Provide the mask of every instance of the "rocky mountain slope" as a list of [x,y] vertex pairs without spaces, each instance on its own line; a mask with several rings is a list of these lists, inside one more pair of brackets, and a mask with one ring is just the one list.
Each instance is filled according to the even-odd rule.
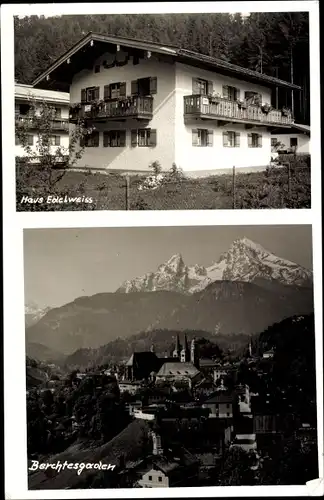
[[156,272],[147,273],[143,276],[124,282],[116,292],[120,293],[143,292],[163,290],[180,292],[191,294],[204,289],[211,283],[218,280],[253,282],[257,279],[275,280],[284,284],[310,286],[312,282],[312,272],[290,261],[276,256],[259,245],[246,238],[234,240],[228,251],[221,255],[217,262],[208,267],[197,265],[187,267],[180,254],[173,255],[168,261],[160,265]]
[[30,326],[38,322],[50,309],[50,307],[42,308],[40,308],[36,303],[29,301],[25,306],[25,321],[26,327]]

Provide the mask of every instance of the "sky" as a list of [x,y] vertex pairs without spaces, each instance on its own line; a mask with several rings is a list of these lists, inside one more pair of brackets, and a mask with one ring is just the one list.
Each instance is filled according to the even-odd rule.
[[261,245],[279,257],[285,258],[312,270],[311,225],[256,226],[142,227],[120,228],[104,228],[24,229],[24,240],[25,303],[33,302],[40,307],[57,307],[72,301],[77,297],[104,292],[113,292],[125,281],[156,270],[158,266],[175,254],[180,252],[186,265],[198,264],[208,266],[217,261],[221,254],[226,251],[234,240],[244,236]]

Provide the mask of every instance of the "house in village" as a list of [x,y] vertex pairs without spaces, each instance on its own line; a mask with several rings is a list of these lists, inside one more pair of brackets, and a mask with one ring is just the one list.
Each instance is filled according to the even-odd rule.
[[[55,148],[62,147],[68,154],[69,140],[69,108],[70,98],[68,93],[45,89],[35,88],[30,85],[20,84],[15,84],[15,122],[17,127],[20,124],[27,124],[28,128],[28,133],[27,140],[32,152],[37,153],[38,151],[37,144],[39,140],[38,132],[32,119],[32,109],[35,105],[35,114],[39,116],[41,112],[42,102],[53,108],[53,118],[51,126],[53,133],[51,137],[51,150],[54,154]],[[25,156],[26,153],[16,133],[15,142],[15,156],[20,157]]]
[[309,125],[293,123],[290,128],[275,128],[272,130],[271,143],[272,150],[282,153],[310,154],[310,137],[311,133]]
[[292,93],[302,90],[297,85],[229,63],[223,60],[184,49],[153,42],[118,37],[90,32],[57,60],[33,82],[34,88],[70,92],[71,120],[85,119],[87,124],[95,129],[84,138],[85,152],[77,166],[107,171],[147,172],[152,162],[159,161],[163,170],[169,170],[174,163],[189,175],[201,176],[210,173],[225,172],[234,165],[239,169],[252,170],[262,169],[269,165],[271,157],[271,130],[290,129],[294,121],[291,111],[287,107],[279,109],[279,104],[289,104]]

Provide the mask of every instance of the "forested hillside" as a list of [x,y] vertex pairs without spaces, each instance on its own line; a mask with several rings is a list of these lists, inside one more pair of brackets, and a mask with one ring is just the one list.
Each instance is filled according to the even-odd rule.
[[33,79],[57,58],[90,31],[159,42],[169,44],[210,55],[284,80],[291,81],[303,87],[304,92],[294,96],[296,121],[309,122],[309,40],[308,13],[293,12],[295,13],[253,13],[248,17],[242,18],[240,14],[233,15],[220,13],[207,14],[101,15],[58,16],[46,18],[34,16],[15,19],[15,76],[20,83],[31,83]]

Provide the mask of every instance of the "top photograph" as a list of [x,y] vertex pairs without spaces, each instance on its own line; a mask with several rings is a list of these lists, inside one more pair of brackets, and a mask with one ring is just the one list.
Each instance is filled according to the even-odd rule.
[[14,17],[15,52],[15,127],[16,211],[35,211],[141,210],[294,209],[311,208],[310,83],[309,12],[249,13],[70,15]]

